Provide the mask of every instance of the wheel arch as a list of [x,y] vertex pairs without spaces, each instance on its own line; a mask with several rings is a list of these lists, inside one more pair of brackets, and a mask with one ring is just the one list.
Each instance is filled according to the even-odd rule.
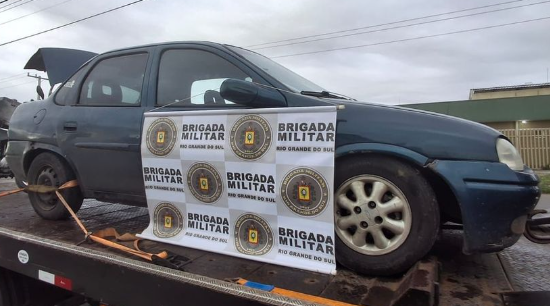
[[[52,145],[44,144],[34,144],[24,153],[23,164],[23,168],[26,176],[27,176],[30,166],[34,160],[37,156],[43,153],[51,153],[57,156],[62,162],[68,166],[70,170],[74,173],[80,184],[80,177],[74,166],[70,160],[65,157],[60,148]],[[81,184],[79,188],[83,189]]]
[[383,155],[393,157],[413,163],[419,167],[422,167],[429,162],[429,158],[422,155],[409,149],[394,145],[375,143],[357,143],[353,144],[350,144],[338,147],[335,153],[337,159],[352,156],[357,156],[357,154],[372,154]]
[[436,173],[427,166],[432,160],[425,156],[409,149],[394,145],[375,143],[357,143],[338,147],[336,150],[336,160],[341,161],[351,157],[374,155],[393,158],[406,163],[412,166],[421,172],[433,189],[436,195],[441,214],[444,219],[454,222],[461,223],[462,221],[460,205],[455,194],[449,185],[440,175]]

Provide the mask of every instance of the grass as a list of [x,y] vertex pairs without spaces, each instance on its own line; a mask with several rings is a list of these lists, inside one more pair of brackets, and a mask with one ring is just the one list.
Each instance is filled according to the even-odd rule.
[[542,175],[544,176],[540,176],[540,184],[539,186],[541,187],[542,193],[549,194],[550,194],[550,175]]

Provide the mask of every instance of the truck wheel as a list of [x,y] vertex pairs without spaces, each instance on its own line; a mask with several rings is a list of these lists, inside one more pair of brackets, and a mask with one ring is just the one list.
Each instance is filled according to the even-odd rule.
[[[29,185],[61,186],[65,182],[75,179],[75,176],[70,168],[58,157],[51,153],[42,153],[35,158],[31,164],[27,176]],[[55,193],[50,193],[46,194],[29,192],[29,199],[36,213],[45,219],[54,220],[66,219],[71,215],[66,209],[63,204],[58,198]],[[83,200],[82,194],[78,186],[61,191],[62,195],[70,206],[76,213],[81,207]]]
[[335,184],[337,188],[335,194],[335,210],[336,258],[339,263],[350,269],[363,274],[378,275],[392,275],[404,272],[425,255],[431,248],[436,239],[439,227],[439,208],[434,192],[429,184],[418,170],[403,162],[388,157],[363,155],[336,161]]

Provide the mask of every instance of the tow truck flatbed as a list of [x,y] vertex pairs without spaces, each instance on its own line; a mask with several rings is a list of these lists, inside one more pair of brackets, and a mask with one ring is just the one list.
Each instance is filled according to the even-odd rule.
[[[364,277],[339,266],[337,275],[333,276],[252,261],[188,248],[148,241],[144,241],[140,246],[147,251],[154,253],[164,250],[191,259],[180,271],[149,263],[112,249],[84,241],[82,233],[73,220],[59,221],[49,221],[41,219],[34,213],[26,194],[22,193],[0,199],[0,267],[36,279],[51,283],[91,299],[111,305],[209,305],[250,305],[254,304],[305,305],[305,301],[239,285],[227,280],[240,278],[302,293],[325,298],[338,302],[367,305],[503,305],[501,293],[513,290],[497,254],[469,256],[462,255],[460,236],[452,231],[445,231],[428,257],[401,277],[389,278]],[[149,223],[148,209],[86,200],[78,215],[88,228],[93,231],[113,226],[120,232],[140,233]],[[15,189],[13,181],[1,180],[0,191]],[[21,255],[21,251],[29,256]]]

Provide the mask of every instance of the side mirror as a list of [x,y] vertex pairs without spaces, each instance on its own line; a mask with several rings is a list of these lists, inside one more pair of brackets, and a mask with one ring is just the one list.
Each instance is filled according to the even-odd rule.
[[252,107],[286,107],[287,105],[284,96],[275,90],[273,90],[259,86],[251,82],[235,79],[227,79],[222,84],[220,88],[220,95],[225,99],[235,103]]

